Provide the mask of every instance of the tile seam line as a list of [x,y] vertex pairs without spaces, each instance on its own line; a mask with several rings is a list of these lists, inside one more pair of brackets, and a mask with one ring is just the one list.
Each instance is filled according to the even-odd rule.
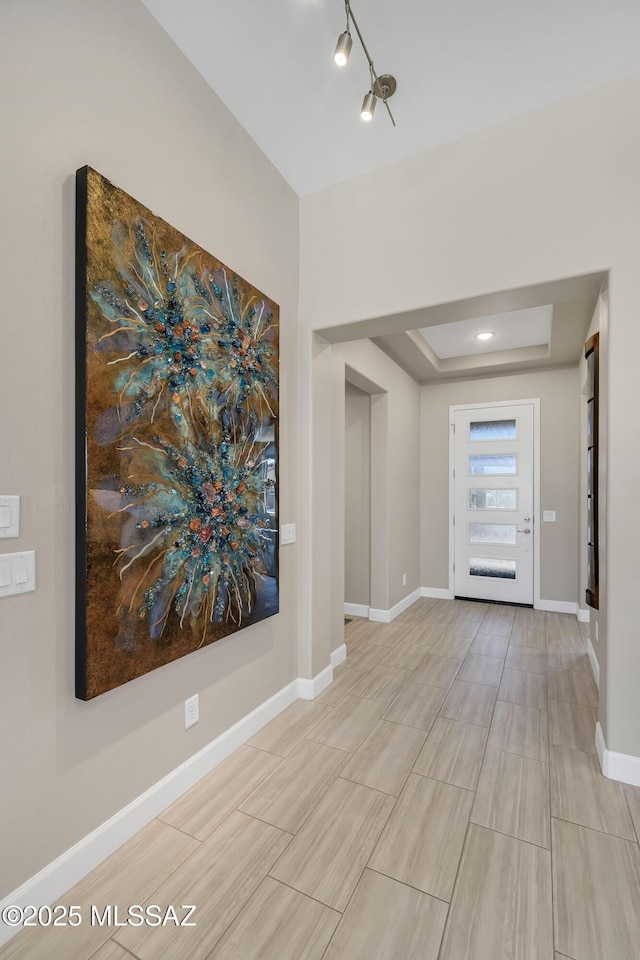
[[[481,728],[487,730],[487,734],[485,740],[478,775],[476,779],[475,788],[471,791],[473,798],[469,813],[469,818],[467,822],[464,838],[460,853],[453,884],[451,890],[451,898],[450,900],[440,945],[438,952],[438,960],[443,957],[443,949],[447,930],[451,916],[451,907],[453,903],[459,883],[461,866],[468,846],[470,830],[471,830],[471,816],[477,793],[477,788],[485,761],[491,729],[493,723],[497,700],[497,695],[492,708],[490,721],[487,727]],[[441,716],[440,711],[438,716]]]
[[[335,907],[331,906],[308,893],[299,889],[291,884],[275,876],[269,871],[262,880],[268,878],[303,896],[327,909],[339,914],[342,918],[344,912]],[[209,954],[203,959],[207,960]]]

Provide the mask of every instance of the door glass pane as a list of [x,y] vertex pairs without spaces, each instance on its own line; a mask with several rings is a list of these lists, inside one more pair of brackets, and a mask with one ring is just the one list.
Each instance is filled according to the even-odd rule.
[[517,489],[490,489],[470,488],[468,491],[468,501],[469,509],[476,510],[517,510]]
[[590,397],[594,395],[595,389],[595,350],[592,350],[586,358],[587,368],[587,374],[586,395]]
[[503,420],[488,420],[471,422],[469,429],[469,440],[477,440],[515,439],[517,435],[516,430],[516,419],[505,419]]
[[469,457],[469,475],[504,475],[509,474],[514,475],[517,471],[517,454],[500,454],[498,455],[474,455]]
[[514,580],[516,579],[516,560],[469,557],[469,576],[496,578]]
[[516,545],[516,524],[487,523],[468,523],[469,543],[479,543],[511,545]]

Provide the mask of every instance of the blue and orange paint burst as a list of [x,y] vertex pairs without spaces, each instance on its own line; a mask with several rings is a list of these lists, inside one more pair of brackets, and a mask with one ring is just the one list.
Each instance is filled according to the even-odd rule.
[[86,700],[278,612],[277,497],[278,385],[278,307],[271,300],[88,166],[77,172],[77,520],[76,696]]

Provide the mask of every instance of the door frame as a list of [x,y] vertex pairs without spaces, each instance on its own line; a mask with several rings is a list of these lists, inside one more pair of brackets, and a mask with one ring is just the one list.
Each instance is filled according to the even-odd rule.
[[[341,479],[344,484],[345,468],[345,411],[344,382],[348,382],[370,396],[370,514],[369,607],[361,606],[358,614],[350,604],[351,614],[376,619],[376,614],[386,611],[389,606],[388,586],[389,542],[387,518],[388,478],[387,462],[388,458],[388,391],[359,371],[352,365],[339,359],[337,363],[343,382],[341,416],[341,444],[342,460]],[[341,557],[345,555],[344,531],[345,525],[343,515],[341,529]],[[341,573],[342,596],[342,617],[346,612],[344,599],[344,566]],[[341,499],[344,511],[345,496],[343,488]],[[385,517],[384,523],[380,523],[380,517]]]
[[454,418],[457,411],[480,409],[488,407],[500,407],[526,405],[533,405],[533,502],[534,520],[533,531],[534,537],[533,546],[534,552],[533,575],[533,609],[541,609],[540,580],[540,527],[541,521],[540,498],[540,397],[526,399],[490,401],[467,404],[457,404],[449,406],[449,461],[448,465],[449,479],[449,590],[450,599],[455,596],[454,570],[455,552],[454,523],[455,496],[454,475]]

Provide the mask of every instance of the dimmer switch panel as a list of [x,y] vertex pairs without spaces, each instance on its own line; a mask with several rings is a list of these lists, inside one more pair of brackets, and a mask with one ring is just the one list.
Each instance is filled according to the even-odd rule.
[[19,532],[20,496],[6,496],[0,496],[0,539],[18,538]]
[[35,551],[0,555],[0,598],[21,593],[31,592],[36,589]]

